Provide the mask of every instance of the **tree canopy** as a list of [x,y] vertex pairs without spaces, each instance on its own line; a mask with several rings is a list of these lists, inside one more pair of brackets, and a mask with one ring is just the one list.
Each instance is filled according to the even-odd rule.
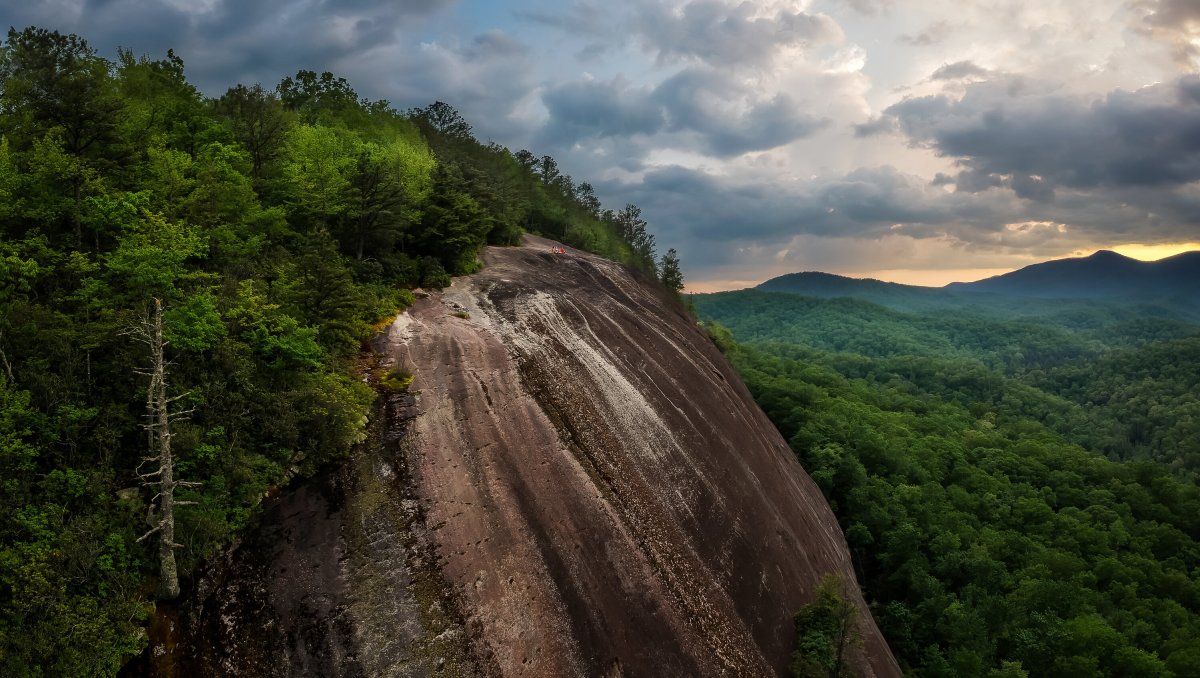
[[154,384],[162,401],[181,393],[191,418],[170,424],[174,473],[201,485],[178,486],[174,516],[179,576],[184,586],[198,564],[228,544],[247,523],[268,491],[344,457],[359,438],[374,394],[355,373],[353,359],[378,323],[413,302],[412,287],[449,285],[449,276],[473,271],[483,245],[516,243],[524,230],[542,233],[630,264],[645,266],[644,247],[626,239],[590,193],[579,199],[569,180],[550,186],[506,148],[477,141],[463,118],[444,102],[404,115],[384,101],[366,101],[340,76],[303,70],[272,88],[238,83],[217,98],[206,98],[186,79],[184,61],[172,52],[157,60],[123,50],[110,62],[77,36],[31,27],[7,32],[0,55],[0,675],[110,675],[142,647],[158,570],[154,546],[135,539],[146,531],[152,492],[139,486],[137,468],[147,451],[145,349],[122,334],[155,298],[160,300],[170,392]]
[[[967,306],[955,312],[902,313],[857,300],[808,298],[776,293],[740,292],[692,296],[716,343],[726,351],[754,395],[831,504],[844,532],[874,616],[906,674],[920,676],[1194,676],[1200,664],[1200,494],[1195,405],[1200,327],[1117,305],[1096,304],[1034,319],[1020,313],[979,315]],[[812,634],[797,676],[827,665],[828,630]]]

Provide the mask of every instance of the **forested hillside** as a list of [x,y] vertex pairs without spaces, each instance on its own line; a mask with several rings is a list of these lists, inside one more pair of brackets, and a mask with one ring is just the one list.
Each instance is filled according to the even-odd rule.
[[1035,316],[960,308],[952,312],[904,313],[852,299],[820,299],[748,291],[691,297],[719,345],[723,346],[759,402],[829,499],[850,544],[877,621],[905,670],[918,676],[1200,676],[1200,485],[1199,327],[1156,309],[1090,303],[1056,315]]
[[[10,31],[0,50],[0,496],[0,675],[110,675],[145,643],[142,629],[159,579],[158,534],[138,539],[160,525],[161,494],[174,490],[174,554],[182,577],[232,540],[272,489],[345,455],[361,434],[373,392],[353,370],[353,359],[378,323],[413,301],[411,287],[441,287],[477,267],[476,253],[486,244],[514,244],[523,231],[537,232],[655,273],[654,241],[636,207],[603,211],[590,186],[560,173],[553,159],[476,141],[468,123],[443,102],[402,114],[385,101],[362,100],[343,78],[303,71],[271,88],[238,84],[217,98],[204,97],[186,78],[183,61],[173,52],[158,60],[123,51],[108,61],[77,36],[31,28]],[[154,381],[154,311],[162,307],[165,380]],[[161,482],[166,451],[174,457],[172,487],[142,484]],[[668,283],[679,288],[678,263],[670,252],[663,266]],[[146,415],[162,413],[162,424],[146,430]]]

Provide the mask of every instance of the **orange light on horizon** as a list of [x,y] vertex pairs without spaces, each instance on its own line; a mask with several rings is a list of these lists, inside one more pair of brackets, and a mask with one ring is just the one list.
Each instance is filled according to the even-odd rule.
[[[932,287],[940,287],[953,282],[971,282],[1007,273],[1028,265],[1057,258],[1089,256],[1097,251],[1106,249],[1128,257],[1144,261],[1154,261],[1190,251],[1200,251],[1200,242],[1183,242],[1155,244],[1129,244],[1106,246],[1098,245],[1090,249],[1076,251],[1061,257],[1050,257],[1034,260],[1027,259],[1022,263],[1006,268],[914,269],[885,269],[848,273],[833,271],[828,272],[853,278],[871,278],[894,283]],[[686,293],[708,293],[749,288],[758,285],[763,280],[725,279],[689,281],[686,288]]]
[[[940,287],[952,282],[970,282],[1012,271],[1015,268],[976,268],[972,269],[942,269],[928,270],[906,269],[888,269],[875,271],[833,274],[858,279],[875,279],[883,281],[917,286]],[[757,287],[763,280],[701,280],[687,283],[685,293],[692,294],[703,294]]]
[[764,280],[702,280],[704,281],[687,282],[684,291],[687,294],[703,294],[751,288],[760,284]]
[[1185,242],[1183,243],[1144,244],[1130,244],[1113,246],[1106,248],[1125,256],[1144,261],[1154,261],[1190,251],[1200,250],[1200,242]]

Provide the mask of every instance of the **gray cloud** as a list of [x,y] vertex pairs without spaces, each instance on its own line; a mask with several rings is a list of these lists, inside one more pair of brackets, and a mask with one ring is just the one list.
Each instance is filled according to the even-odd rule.
[[880,135],[898,133],[899,127],[895,118],[890,116],[877,116],[867,122],[853,125],[855,138],[865,138]]
[[[900,232],[920,237],[942,234],[954,221],[995,221],[1001,212],[993,206],[930,187],[926,181],[890,167],[858,169],[839,178],[819,180],[791,186],[765,182],[739,182],[680,167],[667,167],[648,172],[639,183],[608,182],[601,187],[606,191],[629,196],[660,224],[685,224],[689,236],[708,242],[749,241],[778,244],[798,234],[832,237],[874,237]],[[993,202],[1002,203],[1004,198],[998,197]]]
[[1190,70],[1200,56],[1200,49],[1194,40],[1200,36],[1200,3],[1195,0],[1136,0],[1130,4],[1143,11],[1140,22],[1134,27],[1141,32],[1165,43],[1169,46],[1176,61],[1183,67]]
[[390,3],[373,0],[328,0],[318,3],[295,0],[214,0],[210,2],[164,2],[157,0],[112,0],[79,2],[74,13],[59,3],[40,1],[10,4],[0,10],[0,24],[16,26],[40,25],[78,33],[93,42],[103,55],[111,57],[118,46],[130,47],[138,53],[162,54],[171,47],[188,62],[189,76],[207,93],[214,94],[237,82],[262,82],[268,86],[301,68],[327,69],[338,60],[395,42],[397,30],[452,4],[459,0],[402,0]]
[[662,107],[653,100],[653,91],[646,89],[632,87],[621,79],[606,82],[592,81],[569,83],[549,89],[541,97],[549,112],[548,137],[549,142],[568,143],[582,137],[598,137],[646,135],[660,131],[666,124],[666,116]]
[[744,181],[674,166],[649,170],[639,182],[609,181],[596,185],[601,194],[637,203],[665,241],[677,243],[682,256],[698,268],[714,268],[734,261],[738,247],[753,247],[764,251],[784,247],[796,237],[839,238],[878,240],[895,236],[946,241],[971,252],[1010,252],[1055,256],[1099,243],[1131,238],[1146,242],[1194,240],[1200,217],[1200,187],[1170,191],[1144,186],[1101,191],[1062,189],[1050,200],[1033,199],[1047,187],[988,175],[976,176],[976,191],[947,191],[944,186],[966,180],[940,174],[932,181],[888,167],[861,168],[841,176],[800,182]]
[[[601,4],[592,0],[577,0],[564,8],[517,12],[518,17],[529,22],[558,29],[577,39],[583,37],[594,40],[584,51],[593,55],[601,44],[608,48],[635,39],[662,62],[701,62],[717,68],[735,68],[760,65],[776,57],[781,48],[798,47],[803,48],[836,41],[842,38],[841,27],[827,15],[792,9],[764,10],[764,3],[724,0],[691,0],[680,5],[666,0],[649,0],[637,3],[612,2]],[[854,0],[867,6],[887,3],[891,0]]]
[[782,92],[764,100],[728,74],[701,66],[691,66],[668,78],[654,88],[634,87],[624,80],[575,82],[550,88],[541,96],[550,116],[542,135],[547,143],[565,145],[580,138],[630,137],[664,132],[675,133],[675,138],[658,138],[658,146],[694,150],[724,158],[775,148],[809,136],[829,124],[828,120],[804,113],[803,106]]
[[534,124],[519,109],[538,87],[537,58],[526,45],[503,31],[493,30],[481,34],[462,44],[426,43],[415,50],[399,44],[382,50],[371,60],[345,60],[340,66],[353,83],[368,82],[378,91],[385,92],[402,108],[442,100],[452,104],[470,121],[479,139],[502,141],[517,147],[529,139]]
[[781,47],[802,47],[840,39],[842,29],[826,15],[808,13],[801,10],[780,10],[772,15],[758,15],[754,3],[744,2],[732,5],[718,0],[693,0],[678,8],[656,1],[647,3],[640,11],[633,28],[640,35],[648,49],[659,54],[660,59],[700,60],[716,68],[761,63],[774,57]]
[[978,65],[973,62],[968,60],[948,64],[944,64],[933,72],[931,76],[931,80],[955,80],[979,77],[983,77],[991,74],[991,71]]
[[993,175],[1013,177],[1011,188],[1032,198],[1060,186],[1082,189],[1106,187],[1174,187],[1200,179],[1200,76],[1187,76],[1173,83],[1157,85],[1132,92],[1116,91],[1096,101],[1050,91],[1038,91],[1022,80],[1006,79],[969,85],[960,101],[942,95],[908,99],[887,109],[910,139],[956,161],[965,168],[958,185],[968,191],[981,190],[980,182]]
[[1019,174],[1005,175],[978,170],[965,170],[952,177],[939,172],[934,180],[933,185],[954,185],[957,192],[972,193],[980,193],[995,188],[1009,188],[1020,198],[1042,202],[1052,201],[1055,197],[1054,188],[1040,176]]
[[714,70],[691,66],[660,84],[654,94],[654,99],[662,104],[668,112],[670,131],[693,131],[700,135],[703,147],[709,153],[723,157],[735,156],[747,152],[771,149],[810,135],[829,122],[806,114],[789,95],[781,93],[766,101],[753,101],[746,111],[737,112],[723,111],[721,105],[754,95],[734,79]]
[[535,23],[559,29],[575,35],[593,35],[610,31],[612,27],[611,14],[602,7],[590,2],[580,1],[572,4],[564,10],[559,11],[537,10],[516,12],[516,17]]

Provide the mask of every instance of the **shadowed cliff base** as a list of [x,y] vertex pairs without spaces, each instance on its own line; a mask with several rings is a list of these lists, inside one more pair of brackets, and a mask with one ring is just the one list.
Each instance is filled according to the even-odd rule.
[[168,606],[155,615],[149,648],[121,672],[125,676],[225,676],[464,677],[481,675],[469,648],[467,633],[453,593],[439,573],[439,562],[418,501],[414,497],[404,458],[415,401],[409,394],[382,388],[366,438],[349,460],[265,501],[261,515],[232,549],[206,567],[178,607]]
[[845,582],[859,613],[862,641],[848,661],[858,676],[899,676],[899,669],[859,594],[845,541],[826,501],[721,354],[680,305],[663,290],[640,283],[626,268],[587,253],[554,251],[559,243],[529,236],[522,247],[487,249],[484,270],[420,300],[375,343],[385,372],[413,377],[406,392],[383,389],[383,409],[351,463],[280,498],[202,588],[203,601],[182,615],[177,665],[238,675],[760,676],[786,673],[795,642],[793,615],[814,597],[824,575],[832,573]]

